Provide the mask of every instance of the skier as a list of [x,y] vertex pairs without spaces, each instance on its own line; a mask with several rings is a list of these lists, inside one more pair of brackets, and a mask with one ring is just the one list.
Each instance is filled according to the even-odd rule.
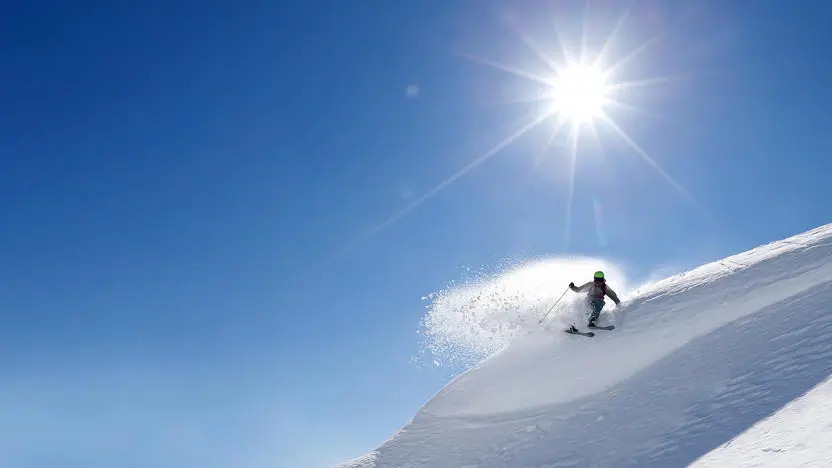
[[[587,292],[586,305],[591,312],[588,324],[588,328],[594,328],[601,311],[605,305],[604,296],[608,296],[613,300],[616,305],[620,305],[620,300],[615,292],[606,283],[605,276],[602,271],[595,272],[593,281],[586,283],[577,288],[574,283],[569,283],[569,288],[576,292]],[[573,324],[570,331],[578,331]]]

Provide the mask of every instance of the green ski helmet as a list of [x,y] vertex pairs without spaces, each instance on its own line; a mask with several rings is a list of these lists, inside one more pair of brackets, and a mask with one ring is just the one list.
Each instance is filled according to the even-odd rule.
[[603,271],[597,271],[596,273],[595,271],[594,278],[597,279],[604,279],[605,277]]

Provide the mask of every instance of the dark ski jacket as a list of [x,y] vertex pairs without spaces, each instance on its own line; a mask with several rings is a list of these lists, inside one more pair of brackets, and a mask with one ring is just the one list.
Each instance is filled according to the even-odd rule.
[[609,296],[617,305],[620,301],[616,293],[604,282],[596,283],[595,281],[591,281],[577,287],[573,284],[569,287],[576,292],[586,292],[588,301],[603,301],[605,296]]

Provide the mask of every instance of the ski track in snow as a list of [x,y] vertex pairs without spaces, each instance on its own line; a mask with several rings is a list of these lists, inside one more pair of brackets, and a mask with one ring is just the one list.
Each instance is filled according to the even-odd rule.
[[[370,455],[339,465],[344,468],[395,467],[641,467],[722,466],[798,466],[805,461],[831,467],[829,436],[817,445],[826,449],[786,459],[780,451],[806,441],[770,447],[762,435],[778,433],[784,441],[801,439],[776,426],[778,418],[806,419],[799,398],[821,383],[819,400],[830,397],[830,384],[821,384],[832,375],[832,224],[719,261],[646,287],[615,316],[618,331],[598,331],[592,339],[560,333],[560,324],[526,337],[449,383],[402,429]],[[818,422],[817,433],[832,434],[829,412]],[[745,450],[758,454],[757,465],[746,459]],[[777,413],[792,401],[797,409]]]

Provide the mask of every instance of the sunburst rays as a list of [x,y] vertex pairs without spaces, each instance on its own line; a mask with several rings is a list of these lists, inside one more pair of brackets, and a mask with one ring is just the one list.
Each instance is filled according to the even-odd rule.
[[[571,143],[568,149],[569,175],[566,217],[564,225],[567,249],[570,243],[580,135],[587,128],[600,144],[598,125],[607,126],[685,199],[704,212],[704,208],[628,134],[621,127],[608,112],[608,108],[640,109],[612,96],[633,88],[646,87],[673,80],[674,76],[662,77],[650,77],[627,81],[612,81],[615,73],[644,53],[662,36],[653,36],[607,66],[603,63],[609,61],[611,46],[630,14],[629,9],[622,14],[596,54],[591,58],[589,51],[586,19],[582,24],[580,50],[577,55],[564,46],[561,34],[557,32],[557,43],[550,52],[528,34],[516,27],[514,31],[524,44],[546,67],[546,73],[534,72],[467,53],[459,54],[464,58],[527,80],[545,88],[544,92],[521,102],[543,101],[548,103],[515,132],[430,189],[384,220],[371,228],[343,250],[366,240],[392,225],[413,210],[422,205],[474,169],[486,162],[529,131],[545,121],[554,120],[552,133],[545,145],[544,152],[550,147],[563,126],[570,124]],[[560,59],[554,58],[551,52],[558,54]]]

